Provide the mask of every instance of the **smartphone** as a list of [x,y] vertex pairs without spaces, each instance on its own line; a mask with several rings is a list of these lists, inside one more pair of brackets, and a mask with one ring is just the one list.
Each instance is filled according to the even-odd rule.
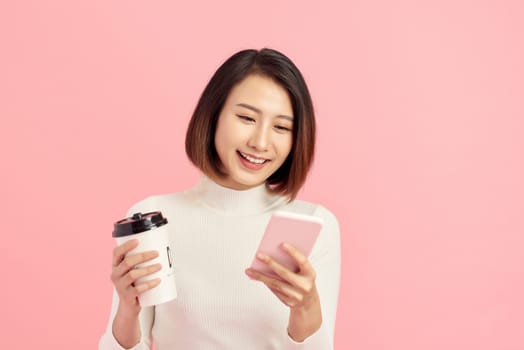
[[[267,225],[264,235],[259,244],[258,251],[270,256],[278,262],[292,271],[298,272],[298,265],[294,259],[281,247],[282,243],[286,242],[298,249],[301,253],[308,257],[321,230],[323,223],[321,218],[308,215],[292,213],[281,211],[276,211],[272,215]],[[260,261],[255,257],[250,267],[273,277],[282,279],[271,270],[267,265]]]

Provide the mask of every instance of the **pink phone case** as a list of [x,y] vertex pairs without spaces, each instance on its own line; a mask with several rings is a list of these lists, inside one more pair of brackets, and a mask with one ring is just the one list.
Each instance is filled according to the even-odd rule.
[[[281,246],[284,241],[297,248],[301,253],[308,257],[324,223],[317,217],[300,214],[277,211],[271,217],[257,251],[270,256],[278,262],[292,271],[298,271],[298,266],[293,258],[284,251]],[[266,274],[279,278],[268,266],[260,261],[255,257],[252,263],[251,267]]]

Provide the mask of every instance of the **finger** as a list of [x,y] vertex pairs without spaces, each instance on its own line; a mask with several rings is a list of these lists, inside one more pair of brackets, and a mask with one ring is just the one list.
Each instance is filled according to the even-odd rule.
[[[299,261],[297,263],[302,262],[302,270],[298,273],[294,273],[282,265],[277,262],[269,256],[261,253],[257,254],[257,258],[268,265],[276,274],[295,288],[295,290],[299,290],[303,294],[307,295],[313,290],[316,276],[316,273],[306,257],[295,248],[293,252]],[[300,260],[304,257],[304,261]]]
[[124,275],[131,270],[135,269],[136,265],[152,260],[158,257],[159,255],[158,251],[148,251],[126,256],[121,262],[114,270],[114,274],[116,278]]
[[316,277],[315,271],[314,270],[307,257],[295,247],[287,243],[283,243],[281,248],[296,261],[299,267],[300,274]]
[[134,303],[138,303],[138,296],[149,290],[150,290],[157,286],[161,283],[160,277],[155,279],[141,282],[134,285],[128,286],[123,294],[120,295],[120,298],[123,299],[128,300]]
[[132,288],[134,289],[137,296],[159,285],[161,281],[160,277],[155,279],[138,283],[133,287]]
[[273,275],[268,274],[267,272],[263,272],[252,268],[249,268],[245,270],[245,272],[249,278],[255,280],[260,281],[260,277],[261,279],[263,275],[269,278],[276,278],[281,279],[281,277]]
[[278,292],[281,296],[284,296],[287,301],[288,302],[292,301],[295,304],[302,301],[304,297],[301,292],[297,290],[293,287],[289,285],[285,284],[278,284],[276,288],[270,288],[268,285],[268,288],[274,292]]
[[113,258],[112,265],[114,266],[118,266],[128,252],[137,247],[139,243],[138,239],[134,239],[127,241],[120,245],[114,248],[113,251],[112,260]]
[[161,264],[155,264],[143,268],[139,268],[130,270],[122,279],[124,279],[126,285],[131,285],[135,283],[139,279],[152,274],[161,270],[162,267]]
[[294,285],[299,283],[299,279],[302,276],[299,276],[275,260],[271,257],[265,254],[258,252],[256,258],[267,265],[270,269],[284,280]]
[[287,306],[289,307],[293,307],[299,304],[299,301],[295,298],[289,297],[288,295],[276,290],[270,288],[271,291],[276,295],[279,300]]
[[247,269],[246,272],[250,278],[261,282],[265,284],[270,290],[274,291],[278,291],[284,295],[288,298],[293,298],[299,300],[303,299],[301,292],[296,288],[292,285],[285,281],[265,274],[259,271],[252,269]]
[[156,264],[142,268],[132,269],[126,274],[117,280],[115,282],[115,286],[118,291],[127,291],[131,285],[132,288],[138,283],[142,283],[142,281],[138,282],[142,277],[148,276],[162,269],[161,264]]
[[283,303],[288,306],[291,306],[289,305],[290,303],[289,298],[285,295],[277,290],[269,288],[278,299]]

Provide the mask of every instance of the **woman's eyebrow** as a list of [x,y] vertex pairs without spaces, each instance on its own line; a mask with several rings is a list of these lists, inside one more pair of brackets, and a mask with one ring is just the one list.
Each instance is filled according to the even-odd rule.
[[[235,105],[241,107],[248,109],[249,109],[259,114],[262,114],[262,111],[258,108],[248,104],[244,103],[239,103]],[[285,115],[279,115],[276,117],[281,118],[288,120],[292,122],[293,121],[293,117]]]

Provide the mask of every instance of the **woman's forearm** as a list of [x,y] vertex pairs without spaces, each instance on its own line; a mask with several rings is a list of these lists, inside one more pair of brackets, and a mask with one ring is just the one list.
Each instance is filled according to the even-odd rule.
[[316,297],[310,305],[298,308],[291,308],[288,326],[288,333],[291,338],[297,342],[301,342],[316,332],[320,327],[322,323],[322,316],[320,302],[318,295]]
[[112,330],[114,336],[118,343],[123,347],[127,349],[131,348],[137,344],[140,340],[141,336],[139,316],[139,313],[124,310],[119,307],[113,321]]

